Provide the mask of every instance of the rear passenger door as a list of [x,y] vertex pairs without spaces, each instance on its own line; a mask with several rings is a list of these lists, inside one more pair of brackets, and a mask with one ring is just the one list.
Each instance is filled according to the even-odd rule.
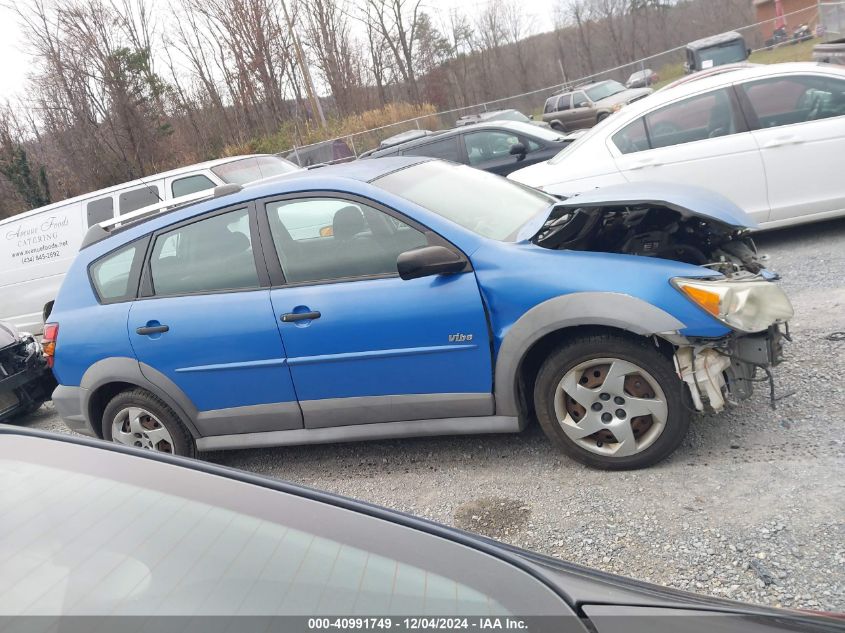
[[404,281],[397,275],[396,260],[400,253],[431,243],[447,244],[397,213],[361,199],[326,195],[288,196],[266,202],[260,216],[264,250],[274,287],[271,294],[275,319],[282,336],[306,428],[438,418],[461,418],[493,414],[491,356],[485,312],[473,271]]
[[[251,204],[220,210],[158,231],[152,238],[141,279],[139,298],[131,307],[128,323],[130,341],[146,377],[154,383],[168,381],[175,384],[199,411],[194,422],[203,436],[301,428],[302,421],[270,299],[269,278],[257,245],[255,208]],[[158,385],[171,392],[168,384]]]
[[572,109],[568,119],[570,122],[568,129],[576,128],[578,129],[590,127],[594,125],[596,121],[596,113],[592,103],[588,98],[585,92],[579,91],[572,94]]
[[845,79],[820,75],[803,74],[778,76],[737,85],[753,129],[752,133],[760,148],[766,172],[772,221],[800,218],[824,212],[845,211],[845,187],[843,183],[843,164],[845,160]]

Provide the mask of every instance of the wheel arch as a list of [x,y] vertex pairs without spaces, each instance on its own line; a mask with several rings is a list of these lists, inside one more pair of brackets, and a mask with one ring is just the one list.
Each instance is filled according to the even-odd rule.
[[683,323],[665,311],[635,297],[619,293],[583,292],[556,297],[535,306],[513,324],[504,337],[496,357],[494,394],[497,415],[525,415],[530,408],[530,393],[533,388],[531,372],[535,378],[540,364],[549,352],[565,340],[596,329],[616,331],[624,335],[650,336],[677,332],[685,327]]
[[168,378],[156,370],[132,358],[124,357],[102,359],[90,367],[83,376],[80,385],[83,394],[82,411],[99,437],[102,438],[102,417],[107,404],[116,394],[127,389],[140,388],[148,391],[162,400],[176,412],[194,438],[201,437],[194,423],[197,413],[197,409],[186,395]]

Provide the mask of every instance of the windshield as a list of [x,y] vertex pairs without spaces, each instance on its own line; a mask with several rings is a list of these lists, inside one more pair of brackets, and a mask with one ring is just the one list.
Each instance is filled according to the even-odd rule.
[[299,170],[300,168],[291,162],[277,156],[268,155],[244,158],[213,167],[212,171],[227,183],[244,184],[258,180]]
[[428,161],[383,176],[373,181],[375,185],[389,192],[400,196],[484,237],[505,241],[529,220],[554,203],[556,199],[548,195],[492,174],[466,166],[437,161]]
[[627,90],[624,86],[616,81],[611,80],[600,83],[593,87],[585,90],[591,101],[596,102]]
[[717,66],[744,61],[747,57],[747,53],[744,42],[741,39],[714,47],[701,50],[697,52],[700,69],[705,69]]
[[542,140],[553,142],[560,142],[564,140],[564,136],[559,132],[550,128],[546,128],[530,123],[515,122],[502,125],[507,129],[532,136]]
[[503,120],[523,122],[530,123],[531,119],[520,112],[513,110],[507,110],[497,114],[491,118],[498,120]]

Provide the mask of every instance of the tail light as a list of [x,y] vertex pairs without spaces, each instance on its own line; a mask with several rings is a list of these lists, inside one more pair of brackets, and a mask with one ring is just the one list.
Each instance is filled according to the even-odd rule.
[[59,323],[47,323],[44,327],[42,342],[42,350],[47,362],[48,367],[53,367],[56,344],[59,328]]

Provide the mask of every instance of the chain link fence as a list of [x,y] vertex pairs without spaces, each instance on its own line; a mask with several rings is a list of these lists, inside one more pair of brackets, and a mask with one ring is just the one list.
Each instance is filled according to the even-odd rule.
[[845,1],[838,1],[834,2],[823,2],[819,3],[819,25],[821,33],[827,42],[845,38]]
[[[278,154],[303,166],[348,161],[374,150],[387,139],[403,133],[435,131],[453,128],[461,120],[496,110],[514,110],[536,119],[541,117],[544,104],[548,97],[578,85],[611,79],[624,83],[635,73],[651,70],[658,75],[651,86],[657,89],[685,74],[686,46],[681,46],[648,57],[559,84],[470,106],[430,114],[312,144],[295,146]],[[845,1],[825,3],[783,15],[792,31],[801,25],[807,25],[810,39],[824,32],[835,33],[845,24]],[[779,17],[734,29],[745,38],[746,45],[753,53],[797,44],[800,40],[791,36],[781,41],[773,41],[772,35]]]

